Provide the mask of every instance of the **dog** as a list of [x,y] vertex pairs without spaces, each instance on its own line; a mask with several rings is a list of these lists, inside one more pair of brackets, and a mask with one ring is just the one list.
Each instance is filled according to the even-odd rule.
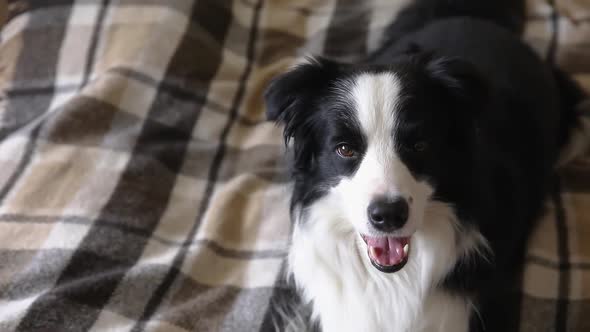
[[403,9],[387,30],[383,46],[365,60],[344,64],[316,56],[273,79],[265,93],[268,118],[284,126],[284,138],[292,152],[291,169],[294,186],[290,213],[294,224],[287,263],[304,305],[310,307],[309,325],[326,332],[341,331],[517,331],[518,302],[513,301],[529,232],[543,211],[545,199],[554,186],[556,165],[561,153],[580,124],[575,107],[586,97],[581,89],[565,74],[539,58],[521,39],[524,22],[524,0],[415,0]]

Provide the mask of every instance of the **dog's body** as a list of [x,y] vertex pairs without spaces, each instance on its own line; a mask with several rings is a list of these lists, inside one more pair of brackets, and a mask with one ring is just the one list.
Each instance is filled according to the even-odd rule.
[[295,222],[288,265],[305,302],[312,306],[312,318],[325,331],[480,331],[510,331],[515,308],[508,305],[522,260],[527,235],[542,210],[544,199],[552,185],[554,168],[560,151],[576,122],[573,107],[582,96],[574,87],[564,93],[563,75],[559,76],[520,41],[519,32],[522,28],[522,2],[485,1],[418,0],[400,14],[389,30],[390,41],[365,63],[346,65],[324,60],[312,60],[277,78],[266,92],[269,118],[285,124],[285,137],[294,141],[292,216]]

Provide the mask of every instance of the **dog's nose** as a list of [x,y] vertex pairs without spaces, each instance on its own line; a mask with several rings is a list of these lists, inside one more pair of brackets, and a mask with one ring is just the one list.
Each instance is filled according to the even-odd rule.
[[409,213],[409,207],[407,202],[404,198],[398,197],[392,200],[384,198],[380,198],[373,201],[368,208],[368,215],[370,223],[377,229],[384,232],[390,232],[403,227],[408,219]]

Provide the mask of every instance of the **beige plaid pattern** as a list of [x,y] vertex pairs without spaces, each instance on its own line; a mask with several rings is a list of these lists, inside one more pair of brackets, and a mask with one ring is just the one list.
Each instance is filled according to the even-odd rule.
[[[281,296],[281,277],[290,227],[288,216],[289,187],[280,128],[265,121],[261,94],[269,79],[309,53],[347,60],[355,59],[378,47],[382,31],[405,1],[304,0],[299,2],[276,0],[99,0],[8,0],[6,14],[0,9],[0,19],[7,17],[0,38],[0,331],[266,331],[274,328],[268,314],[273,297]],[[548,204],[548,209],[532,237],[520,297],[522,331],[590,331],[590,185],[589,160],[581,159],[562,172],[560,191]],[[590,2],[584,0],[530,1],[526,39],[537,52],[553,59],[590,89]]]

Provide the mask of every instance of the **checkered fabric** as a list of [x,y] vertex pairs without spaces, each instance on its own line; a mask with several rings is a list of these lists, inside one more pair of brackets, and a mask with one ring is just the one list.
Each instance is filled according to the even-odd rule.
[[[281,278],[290,228],[288,216],[289,182],[285,169],[281,130],[265,120],[261,94],[269,79],[309,53],[351,61],[377,48],[383,29],[403,4],[400,0],[308,0],[296,1],[270,0],[0,0],[0,21],[6,21],[0,36],[0,331],[268,331],[274,328],[268,314],[271,301],[282,289]],[[519,306],[521,331],[590,331],[590,157],[568,166],[531,241],[521,289],[515,303]],[[526,38],[537,52],[564,68],[590,89],[590,0],[531,0]]]

